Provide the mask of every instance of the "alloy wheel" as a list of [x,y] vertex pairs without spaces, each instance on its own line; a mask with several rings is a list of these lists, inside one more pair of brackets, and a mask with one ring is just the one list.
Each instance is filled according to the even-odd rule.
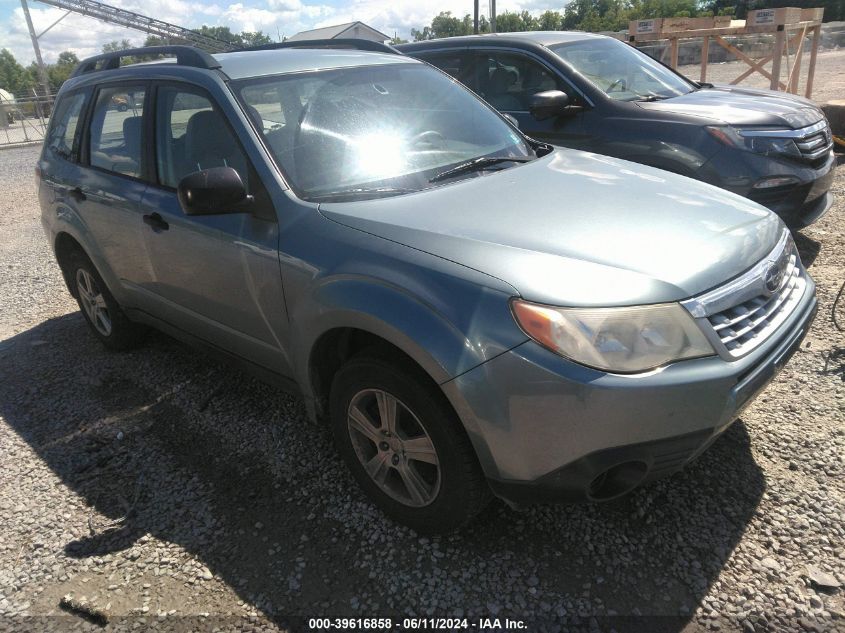
[[104,296],[93,276],[86,269],[78,268],[76,276],[77,288],[81,304],[91,323],[100,334],[107,337],[112,333],[112,322]]
[[365,389],[351,399],[347,413],[348,432],[357,457],[370,479],[384,492],[402,504],[413,507],[423,507],[433,502],[439,492],[441,479],[439,459],[432,440],[422,423],[408,407],[393,395],[378,389]]

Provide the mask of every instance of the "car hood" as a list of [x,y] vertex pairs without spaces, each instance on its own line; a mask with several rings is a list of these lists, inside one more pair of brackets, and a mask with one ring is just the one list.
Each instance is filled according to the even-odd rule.
[[705,118],[711,121],[732,125],[774,126],[797,129],[811,125],[821,120],[824,116],[821,110],[809,100],[787,93],[738,87],[725,85],[718,85],[711,88],[700,89],[687,94],[661,101],[637,103],[644,109],[659,112],[668,112]]
[[357,202],[320,204],[321,213],[337,222],[448,259],[505,281],[527,299],[548,304],[571,306],[628,305],[676,301],[701,293],[741,273],[764,257],[775,245],[783,229],[780,220],[768,210],[741,197],[700,182],[627,161],[574,150],[559,149],[533,162],[408,195]]

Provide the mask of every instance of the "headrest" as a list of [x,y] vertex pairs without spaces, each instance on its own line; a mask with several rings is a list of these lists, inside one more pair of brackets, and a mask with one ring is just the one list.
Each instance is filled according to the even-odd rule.
[[193,114],[188,121],[185,140],[187,158],[193,163],[205,164],[210,161],[219,159],[228,158],[237,153],[237,146],[234,138],[222,116],[214,110],[205,110]]
[[125,147],[133,154],[140,154],[142,127],[142,116],[134,116],[124,119],[122,126]]

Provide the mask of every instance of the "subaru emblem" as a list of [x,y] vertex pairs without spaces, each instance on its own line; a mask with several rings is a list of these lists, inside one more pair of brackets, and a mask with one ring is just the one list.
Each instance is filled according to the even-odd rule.
[[778,262],[772,261],[768,263],[763,276],[765,287],[769,294],[775,293],[780,287],[785,274],[785,267],[779,265]]

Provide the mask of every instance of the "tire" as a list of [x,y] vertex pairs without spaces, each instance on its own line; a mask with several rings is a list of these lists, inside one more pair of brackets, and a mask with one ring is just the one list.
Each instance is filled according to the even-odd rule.
[[129,320],[124,313],[89,258],[81,253],[75,253],[71,258],[68,278],[73,286],[73,294],[86,321],[94,334],[107,348],[120,351],[130,349],[139,345],[145,332],[146,328]]
[[[457,417],[443,396],[423,373],[408,364],[371,355],[361,355],[349,360],[336,374],[331,387],[330,413],[333,436],[338,450],[360,486],[384,513],[396,521],[424,534],[444,533],[455,530],[468,522],[484,508],[492,497],[471,444]],[[393,425],[383,424],[381,411],[396,411]],[[365,463],[371,466],[372,477],[368,472]]]
[[128,109],[128,105],[124,104],[119,104],[117,108],[119,112],[126,112]]

